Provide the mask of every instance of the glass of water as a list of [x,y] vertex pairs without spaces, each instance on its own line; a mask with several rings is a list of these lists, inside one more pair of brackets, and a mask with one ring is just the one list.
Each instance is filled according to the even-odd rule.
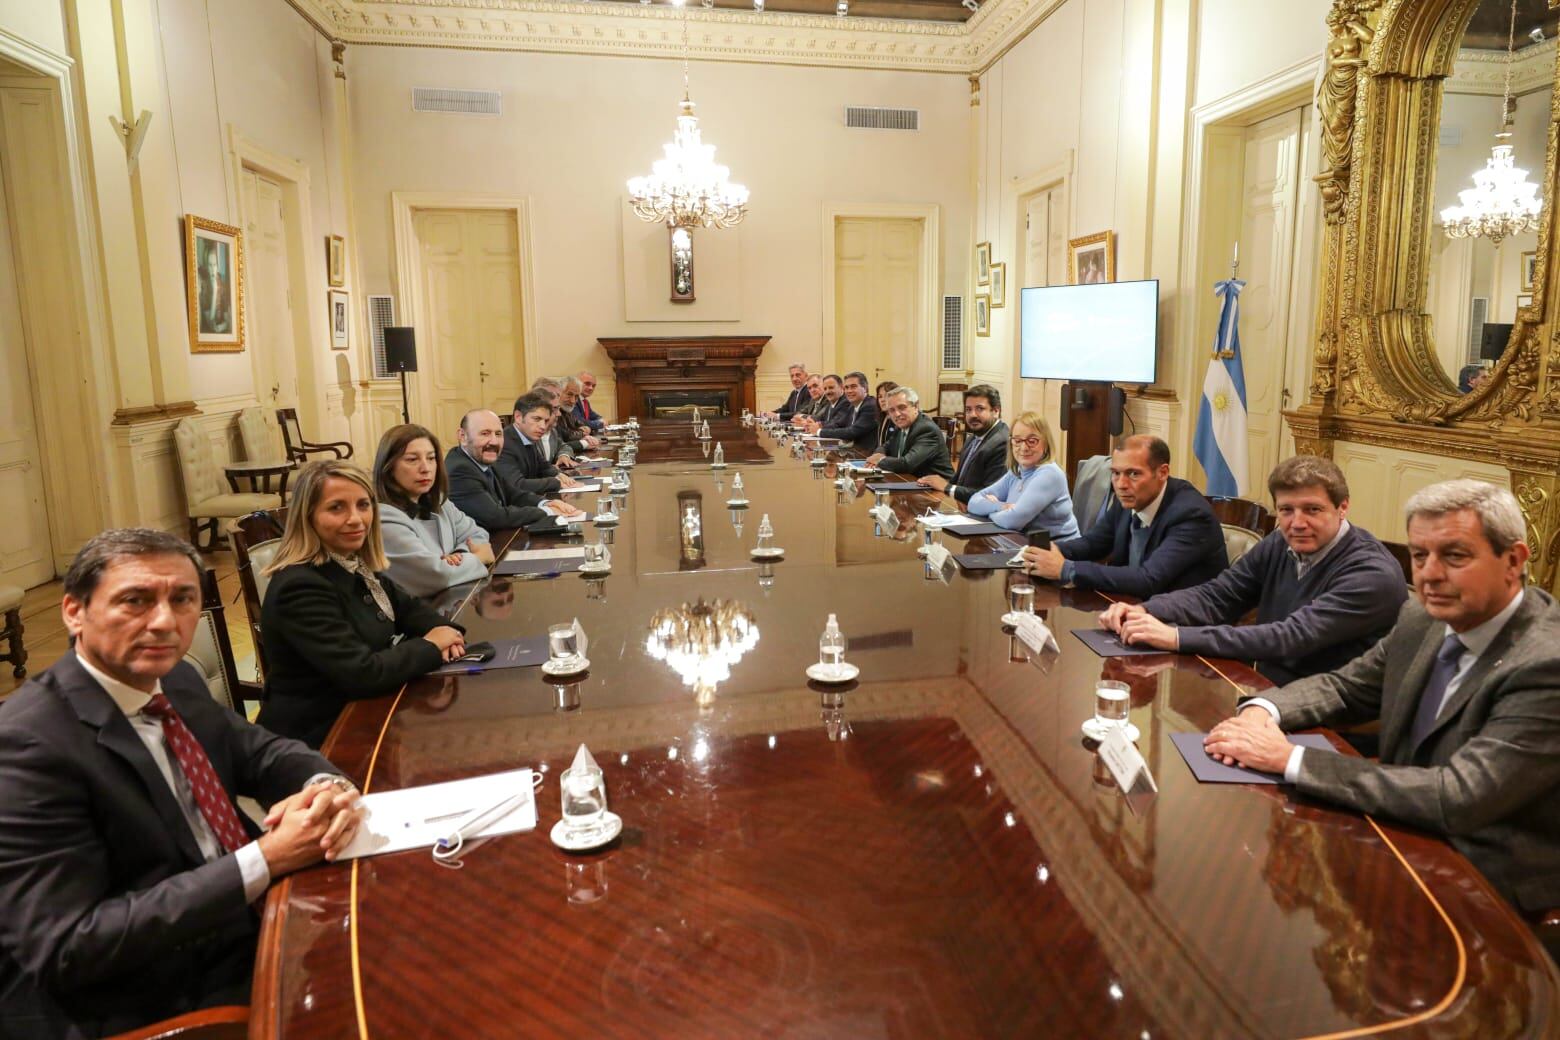
[[549,655],[553,665],[560,666],[576,663],[578,656],[578,633],[572,622],[567,624],[557,624],[549,627],[548,634]]
[[934,545],[938,544],[941,529],[922,523],[922,543],[923,549],[929,549]]
[[1101,680],[1096,683],[1096,701],[1095,716],[1096,724],[1104,729],[1121,728],[1127,723],[1130,704],[1130,687],[1124,682],[1109,680]]
[[589,831],[600,825],[607,808],[604,780],[602,772],[598,766],[572,767],[560,774],[560,787],[562,795],[562,817],[566,828],[573,832]]
[[1033,585],[1026,583],[1020,583],[1009,586],[1009,609],[1012,614],[1032,614],[1034,610],[1034,602],[1035,590]]
[[598,497],[598,517],[604,515],[612,515],[612,497],[606,493]]
[[585,564],[594,567],[598,566],[605,561],[605,549],[600,543],[588,543],[583,546]]

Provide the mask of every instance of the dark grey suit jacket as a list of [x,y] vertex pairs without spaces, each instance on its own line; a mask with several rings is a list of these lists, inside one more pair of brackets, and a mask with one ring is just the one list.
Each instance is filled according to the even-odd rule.
[[951,480],[953,472],[946,441],[941,431],[929,417],[921,412],[906,430],[901,431],[896,427],[888,433],[883,450],[885,455],[878,465],[886,472],[903,473],[917,477],[935,474]]
[[494,467],[513,497],[517,498],[526,493],[539,494],[557,491],[560,486],[557,469],[544,458],[540,446],[535,444],[525,444],[515,426],[505,428],[503,449]]
[[552,517],[538,505],[541,496],[528,492],[512,497],[504,482],[491,466],[487,473],[458,445],[448,452],[445,461],[450,500],[485,530],[490,532],[538,525],[553,526]]
[[[9,1037],[78,1037],[115,1033],[204,1006],[248,1002],[258,918],[245,901],[241,875],[233,854],[206,862],[168,784],[125,716],[69,651],[64,657],[0,704],[0,1034]],[[323,756],[253,725],[214,701],[192,665],[181,663],[163,679],[163,690],[203,748],[229,796],[250,795],[265,806],[292,794],[317,772],[338,772]]]
[[1560,608],[1546,592],[1529,586],[1515,615],[1473,665],[1441,711],[1435,727],[1417,749],[1408,740],[1421,693],[1447,629],[1413,599],[1405,604],[1392,631],[1369,651],[1339,670],[1303,679],[1262,695],[1277,705],[1284,730],[1381,720],[1380,763],[1359,757],[1305,752],[1296,786],[1301,792],[1444,835],[1484,873],[1494,887],[1525,912],[1560,906],[1560,658]]

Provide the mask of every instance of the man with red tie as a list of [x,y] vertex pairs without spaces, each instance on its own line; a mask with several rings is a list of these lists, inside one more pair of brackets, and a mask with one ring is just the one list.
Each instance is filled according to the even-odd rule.
[[[184,660],[201,614],[200,558],[190,545],[164,532],[134,529],[105,532],[86,543],[65,576],[62,612],[73,650],[0,704],[0,1021],[9,1037],[105,1036],[206,1006],[248,1003],[258,922],[256,905],[273,880],[339,854],[355,834],[361,815],[354,786],[317,752],[252,725],[213,699],[198,671]],[[234,806],[240,794],[270,806],[262,831]]]
[[587,426],[591,432],[599,432],[605,427],[605,420],[590,406],[590,399],[598,382],[593,374],[583,370],[578,376],[580,387],[578,399],[572,409],[573,415]]

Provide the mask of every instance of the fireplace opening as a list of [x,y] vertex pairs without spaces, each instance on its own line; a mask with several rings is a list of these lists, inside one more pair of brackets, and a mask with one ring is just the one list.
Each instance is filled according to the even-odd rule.
[[728,393],[723,390],[645,390],[644,395],[648,413],[651,418],[690,418],[696,407],[703,416],[728,416]]

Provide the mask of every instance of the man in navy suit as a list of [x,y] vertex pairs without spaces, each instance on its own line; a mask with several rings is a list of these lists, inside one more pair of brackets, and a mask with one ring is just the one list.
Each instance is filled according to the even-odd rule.
[[920,477],[918,483],[951,496],[962,506],[983,489],[998,482],[1007,471],[1009,427],[1001,420],[1001,398],[998,389],[987,384],[976,384],[963,392],[966,439],[951,481],[933,473]]
[[593,374],[583,370],[577,377],[580,385],[578,399],[573,406],[573,413],[576,418],[583,422],[591,433],[599,433],[604,429],[605,421],[591,406],[590,399],[596,389],[597,381]]
[[851,408],[850,403],[843,393],[843,381],[838,374],[829,374],[822,377],[822,408],[814,413],[813,417],[795,420],[805,432],[816,433],[824,427],[845,425],[848,421]]
[[812,402],[812,396],[808,389],[809,376],[804,365],[796,362],[789,366],[789,375],[793,388],[786,400],[776,411],[766,413],[767,417],[772,419],[787,420]]
[[[65,576],[62,616],[73,645],[60,660],[0,704],[0,1033],[11,1038],[98,1037],[211,1005],[248,1003],[259,920],[255,907],[273,880],[339,854],[352,839],[360,820],[356,789],[325,758],[301,744],[256,727],[213,699],[199,673],[184,660],[201,615],[200,558],[188,544],[161,531],[119,530],[97,535],[82,548]],[[243,794],[270,805],[264,833],[237,810],[233,799]]]
[[1103,517],[1084,535],[1044,549],[1029,547],[1024,550],[1025,570],[1038,576],[1088,589],[1143,598],[1197,585],[1214,578],[1229,565],[1221,525],[1204,495],[1188,482],[1169,476],[1170,456],[1168,445],[1158,437],[1138,435],[1125,439],[1112,455],[1111,474],[1116,497]]
[[821,437],[840,440],[850,446],[869,451],[875,447],[879,418],[876,402],[869,394],[865,375],[859,371],[846,374],[843,381],[843,400],[847,407],[839,410],[843,417],[824,424],[804,424]]

